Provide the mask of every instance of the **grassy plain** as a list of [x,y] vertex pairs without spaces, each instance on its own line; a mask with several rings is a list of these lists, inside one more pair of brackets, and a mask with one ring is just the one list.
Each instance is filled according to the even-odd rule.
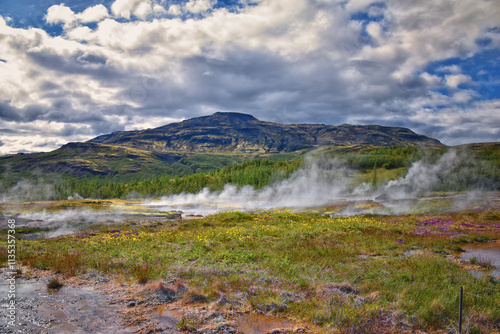
[[[222,296],[238,296],[239,303],[252,313],[266,313],[299,320],[317,327],[324,333],[400,333],[404,331],[453,332],[457,331],[459,292],[461,286],[465,289],[464,314],[465,333],[493,333],[500,330],[500,281],[489,274],[490,267],[487,262],[460,260],[459,254],[467,244],[500,239],[500,214],[496,211],[470,211],[447,214],[413,214],[398,216],[333,216],[315,213],[292,213],[288,209],[255,213],[227,212],[199,219],[159,222],[146,225],[127,223],[116,226],[95,225],[80,233],[56,238],[18,241],[20,261],[26,265],[42,269],[51,269],[68,276],[79,275],[89,271],[118,274],[131,281],[182,280],[195,300],[202,304],[213,302]],[[0,253],[2,262],[6,261],[7,251],[3,244]],[[481,279],[470,275],[472,269],[482,272]]]

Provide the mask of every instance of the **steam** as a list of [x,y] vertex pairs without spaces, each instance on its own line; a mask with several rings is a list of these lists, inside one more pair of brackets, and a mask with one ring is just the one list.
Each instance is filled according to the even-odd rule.
[[225,211],[238,209],[248,211],[260,209],[269,209],[286,207],[303,208],[328,205],[339,200],[339,196],[343,196],[349,192],[355,171],[349,169],[344,163],[337,159],[328,160],[321,158],[306,157],[303,167],[294,173],[290,178],[260,189],[256,189],[250,185],[239,188],[233,185],[226,185],[221,192],[212,192],[207,188],[196,194],[183,194],[166,197],[159,201],[148,202],[143,204],[163,211],[168,211],[180,209],[186,214],[200,214],[205,215]]
[[464,161],[464,157],[459,156],[455,150],[451,150],[446,153],[434,163],[426,162],[422,160],[414,163],[410,168],[406,176],[389,182],[382,190],[389,194],[391,198],[395,199],[408,198],[412,198],[418,196],[427,195],[432,191],[436,191],[446,185],[450,188],[456,188],[457,177],[460,172],[455,169]]
[[49,238],[71,234],[84,229],[93,224],[102,223],[115,223],[121,220],[121,214],[118,212],[112,212],[100,210],[82,209],[67,209],[56,212],[48,212],[44,210],[40,212],[32,212],[20,214],[17,218],[27,222],[25,226],[27,227],[48,228],[52,228],[53,230],[44,234],[45,237]]
[[12,187],[5,192],[0,195],[0,202],[10,202],[33,201],[40,201],[51,200],[55,199],[55,192],[53,187],[51,184],[31,182],[25,180],[21,180]]
[[428,204],[421,198],[425,196],[432,196],[434,191],[447,191],[448,210],[457,210],[466,208],[469,204],[483,199],[483,193],[476,190],[458,194],[453,192],[465,187],[471,188],[471,184],[475,182],[474,174],[479,168],[466,154],[450,150],[437,159],[424,159],[413,164],[405,176],[375,188],[371,183],[356,184],[356,172],[350,169],[341,160],[315,156],[306,157],[303,167],[295,172],[290,178],[260,189],[249,186],[239,187],[227,184],[222,191],[212,192],[207,188],[196,194],[182,194],[165,197],[158,201],[153,201],[142,204],[163,211],[180,210],[186,215],[198,214],[205,215],[234,210],[253,211],[260,209],[289,208],[301,209],[342,204],[339,214],[359,214],[360,203],[372,202],[376,204],[364,209],[364,213],[399,214],[419,210]]
[[[491,167],[477,159],[473,159],[464,152],[451,150],[437,158],[428,157],[414,163],[408,170],[405,176],[378,186],[368,183],[360,184],[360,175],[340,159],[317,155],[305,156],[303,166],[286,179],[260,189],[249,186],[238,187],[230,184],[226,185],[223,190],[214,192],[206,188],[195,194],[182,194],[165,197],[159,200],[142,203],[147,208],[165,212],[180,211],[185,215],[207,215],[225,211],[241,210],[246,211],[266,210],[280,208],[290,208],[298,210],[317,207],[327,207],[336,214],[357,214],[364,213],[399,214],[418,211],[427,213],[431,206],[436,206],[443,211],[456,211],[480,205],[489,205],[497,200],[495,196],[488,198],[482,190],[490,182],[490,189],[497,189],[498,185],[488,179],[492,174]],[[46,236],[51,237],[78,232],[93,224],[112,223],[120,223],[123,218],[142,219],[140,214],[134,209],[133,213],[122,207],[97,210],[82,208],[70,208],[56,212],[43,211],[20,214],[18,218],[25,223],[27,227],[47,227],[53,229]],[[21,181],[0,198],[4,201],[23,201],[41,199],[51,199],[54,195],[53,186]],[[82,199],[77,193],[71,198]],[[436,191],[446,191],[437,197]]]

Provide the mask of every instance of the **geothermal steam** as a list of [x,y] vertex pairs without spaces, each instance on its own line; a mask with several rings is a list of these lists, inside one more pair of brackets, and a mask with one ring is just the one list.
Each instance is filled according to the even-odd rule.
[[327,205],[331,203],[348,192],[353,173],[343,163],[336,159],[330,160],[306,158],[303,168],[299,169],[289,178],[258,190],[251,186],[244,186],[240,188],[233,185],[226,185],[221,192],[210,192],[207,187],[197,194],[182,194],[166,197],[159,201],[144,203],[144,205],[151,206],[163,211],[180,209],[186,214],[211,214],[223,211],[238,209],[245,210],[268,209],[283,207],[307,207]]
[[[350,169],[341,161],[337,159],[329,160],[323,157],[306,157],[303,167],[298,170],[289,178],[258,190],[251,186],[238,187],[233,185],[226,185],[222,191],[212,192],[207,188],[196,194],[182,194],[165,197],[158,201],[147,202],[143,204],[162,211],[181,210],[185,214],[198,214],[205,215],[237,209],[247,211],[253,211],[259,209],[288,208],[306,208],[332,205],[342,202],[357,202],[384,198],[384,208],[372,209],[372,213],[401,213],[410,211],[415,208],[416,202],[408,201],[420,196],[429,196],[432,191],[447,189],[456,189],[460,183],[464,183],[469,176],[462,165],[466,157],[452,150],[443,155],[436,161],[418,161],[411,166],[405,176],[378,187],[373,187],[369,182],[360,185],[355,183],[356,172]],[[456,201],[469,201],[474,198],[470,194],[457,197]],[[341,214],[359,213],[346,208]],[[455,203],[454,208],[463,207]]]

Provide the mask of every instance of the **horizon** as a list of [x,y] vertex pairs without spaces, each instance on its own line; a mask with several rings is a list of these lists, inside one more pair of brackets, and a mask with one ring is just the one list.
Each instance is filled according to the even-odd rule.
[[373,125],[408,128],[416,133],[437,139],[446,146],[500,141],[500,7],[488,0],[455,2],[450,0],[412,2],[359,0],[340,1],[332,0],[68,0],[63,3],[52,0],[8,0],[0,4],[0,123],[0,155],[52,151],[69,142],[83,142],[111,132],[147,129],[221,112],[236,112],[251,115],[260,120],[284,124]]
[[[345,123],[341,124],[333,124],[311,123],[281,123],[271,122],[273,123],[287,125],[312,125],[333,126],[337,127],[338,126],[383,126],[378,124],[349,124]],[[140,129],[124,130],[114,131],[106,134],[102,134],[85,141],[72,141],[61,144],[61,146],[55,148],[51,151],[55,150],[59,149],[64,146],[69,144],[82,143],[86,143],[102,135],[108,135],[121,132],[129,132],[147,130],[159,128],[157,127],[155,128],[148,128]],[[251,116],[256,120],[263,121],[257,118],[250,114],[239,112],[231,112],[233,111],[223,112],[217,111],[210,115],[204,115],[195,117],[188,119],[184,119],[177,122],[173,122],[158,126],[160,127],[165,126],[171,124],[181,123],[181,122],[197,118],[208,117],[212,116],[216,114],[239,114]],[[476,142],[454,145],[447,145],[441,142],[445,147],[451,148],[462,145],[477,144],[482,144],[499,143],[499,141],[495,141],[491,142]],[[45,153],[50,151],[34,151],[32,152],[18,152],[14,153],[0,154],[0,158],[2,156],[16,154]],[[420,136],[421,134],[416,132],[409,128],[406,128]],[[437,138],[428,137],[432,139],[436,139]]]

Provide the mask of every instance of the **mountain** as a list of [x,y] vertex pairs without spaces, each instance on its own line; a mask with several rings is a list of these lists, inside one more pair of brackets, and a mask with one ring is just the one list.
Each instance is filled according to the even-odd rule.
[[0,164],[4,172],[24,172],[39,173],[50,172],[60,174],[71,174],[79,176],[87,174],[100,175],[108,175],[120,170],[125,173],[130,173],[140,169],[147,169],[157,163],[158,158],[150,152],[135,149],[92,143],[69,143],[56,150],[50,152],[38,153],[9,155],[0,157]]
[[253,154],[289,152],[303,152],[327,146],[342,146],[361,145],[384,146],[435,147],[445,147],[438,140],[417,134],[407,128],[389,127],[374,125],[361,126],[357,125],[342,125],[338,126],[318,124],[297,124],[287,125],[259,120],[248,114],[219,112],[209,116],[199,117],[175,123],[152,129],[116,132],[94,138],[88,142],[134,148],[153,152],[214,153],[230,153]]
[[4,180],[11,180],[31,175],[37,177],[49,173],[60,175],[69,174],[80,176],[88,174],[95,175],[122,175],[148,176],[166,173],[173,175],[184,175],[216,169],[232,163],[259,156],[283,158],[290,158],[312,150],[328,147],[393,146],[441,148],[445,146],[435,139],[417,134],[408,129],[395,127],[347,125],[297,124],[287,125],[259,120],[248,114],[219,112],[212,115],[190,119],[152,129],[115,132],[97,137],[87,142],[79,143],[69,143],[52,152],[9,155],[0,157],[0,172]]

